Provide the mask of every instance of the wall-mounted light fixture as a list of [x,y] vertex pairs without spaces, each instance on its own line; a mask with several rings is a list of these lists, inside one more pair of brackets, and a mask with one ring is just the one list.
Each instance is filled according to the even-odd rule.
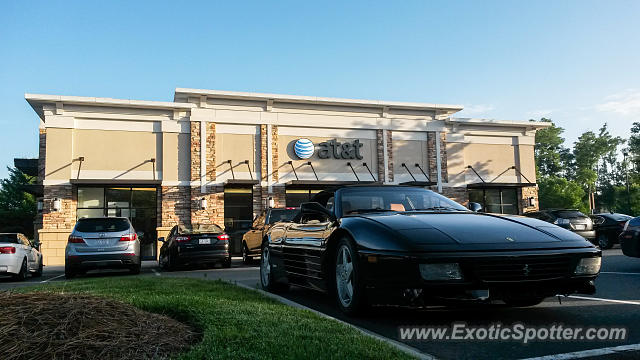
[[267,200],[268,206],[267,204],[268,208],[274,208],[275,206],[275,199],[274,201],[273,197],[268,197],[268,202]]
[[43,200],[41,199],[39,199],[36,204],[37,210],[39,212],[41,212],[43,209]]
[[536,198],[534,197],[529,197],[528,200],[529,207],[535,207],[537,204]]
[[207,207],[207,199],[203,197],[203,198],[200,199],[200,208],[202,209],[206,209]]
[[59,198],[54,198],[53,201],[53,210],[56,211],[56,212],[61,210],[62,204],[61,199]]

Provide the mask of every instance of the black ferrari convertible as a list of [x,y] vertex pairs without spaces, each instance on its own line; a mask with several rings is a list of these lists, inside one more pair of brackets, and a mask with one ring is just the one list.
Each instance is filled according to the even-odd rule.
[[341,310],[348,314],[355,314],[370,304],[408,303],[413,305],[450,304],[454,301],[485,301],[500,300],[511,306],[534,306],[550,296],[576,293],[591,294],[595,292],[594,280],[600,272],[601,252],[580,236],[555,225],[532,218],[499,215],[470,211],[456,202],[429,190],[414,187],[370,185],[366,186],[348,186],[317,194],[311,202],[302,204],[300,214],[291,221],[275,224],[262,240],[261,283],[266,291],[286,290],[290,284],[328,292],[334,295]]

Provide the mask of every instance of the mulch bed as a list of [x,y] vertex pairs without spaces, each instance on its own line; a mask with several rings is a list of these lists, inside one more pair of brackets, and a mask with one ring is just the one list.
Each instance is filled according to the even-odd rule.
[[106,298],[81,294],[37,293],[22,294],[6,292],[0,294],[0,358],[6,360],[27,359],[163,359],[186,350],[199,339],[198,333],[191,327],[169,317],[140,310],[131,305]]

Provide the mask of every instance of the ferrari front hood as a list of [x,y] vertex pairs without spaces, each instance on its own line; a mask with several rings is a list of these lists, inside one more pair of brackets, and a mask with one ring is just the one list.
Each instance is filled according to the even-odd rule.
[[502,216],[487,214],[467,212],[449,212],[443,213],[407,212],[394,214],[384,214],[369,216],[370,219],[383,224],[402,235],[415,244],[436,244],[457,243],[461,245],[468,244],[502,244],[547,243],[553,247],[552,243],[562,243],[564,239],[570,241],[583,240],[579,236],[554,225],[534,219]]

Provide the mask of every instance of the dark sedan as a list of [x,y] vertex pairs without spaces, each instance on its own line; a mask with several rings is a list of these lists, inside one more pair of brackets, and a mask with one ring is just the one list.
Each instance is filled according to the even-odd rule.
[[347,314],[355,314],[373,303],[448,304],[459,301],[482,301],[501,300],[511,306],[532,306],[555,294],[595,293],[594,280],[600,272],[601,251],[575,233],[540,220],[474,212],[434,192],[420,188],[369,185],[365,186],[349,186],[316,194],[314,202],[301,204],[301,213],[291,222],[276,223],[270,230],[263,245],[260,271],[262,287],[269,291],[283,291],[291,284],[332,293],[340,309]]
[[627,256],[640,258],[640,217],[636,217],[626,222],[622,232],[619,237],[619,241],[623,254]]
[[531,217],[551,223],[571,231],[583,237],[589,241],[595,244],[596,235],[591,218],[579,211],[574,209],[548,209],[535,212],[529,212],[523,215]]
[[163,244],[160,250],[159,263],[160,267],[166,270],[173,270],[180,266],[195,265],[209,265],[218,263],[227,268],[231,266],[231,254],[229,248],[229,237],[219,226],[212,224],[177,225],[172,229],[166,239],[162,238],[157,239]]
[[598,246],[602,249],[610,249],[618,242],[618,238],[627,222],[633,218],[633,217],[627,215],[616,213],[603,213],[601,214],[596,214],[591,216],[596,234],[596,239]]

